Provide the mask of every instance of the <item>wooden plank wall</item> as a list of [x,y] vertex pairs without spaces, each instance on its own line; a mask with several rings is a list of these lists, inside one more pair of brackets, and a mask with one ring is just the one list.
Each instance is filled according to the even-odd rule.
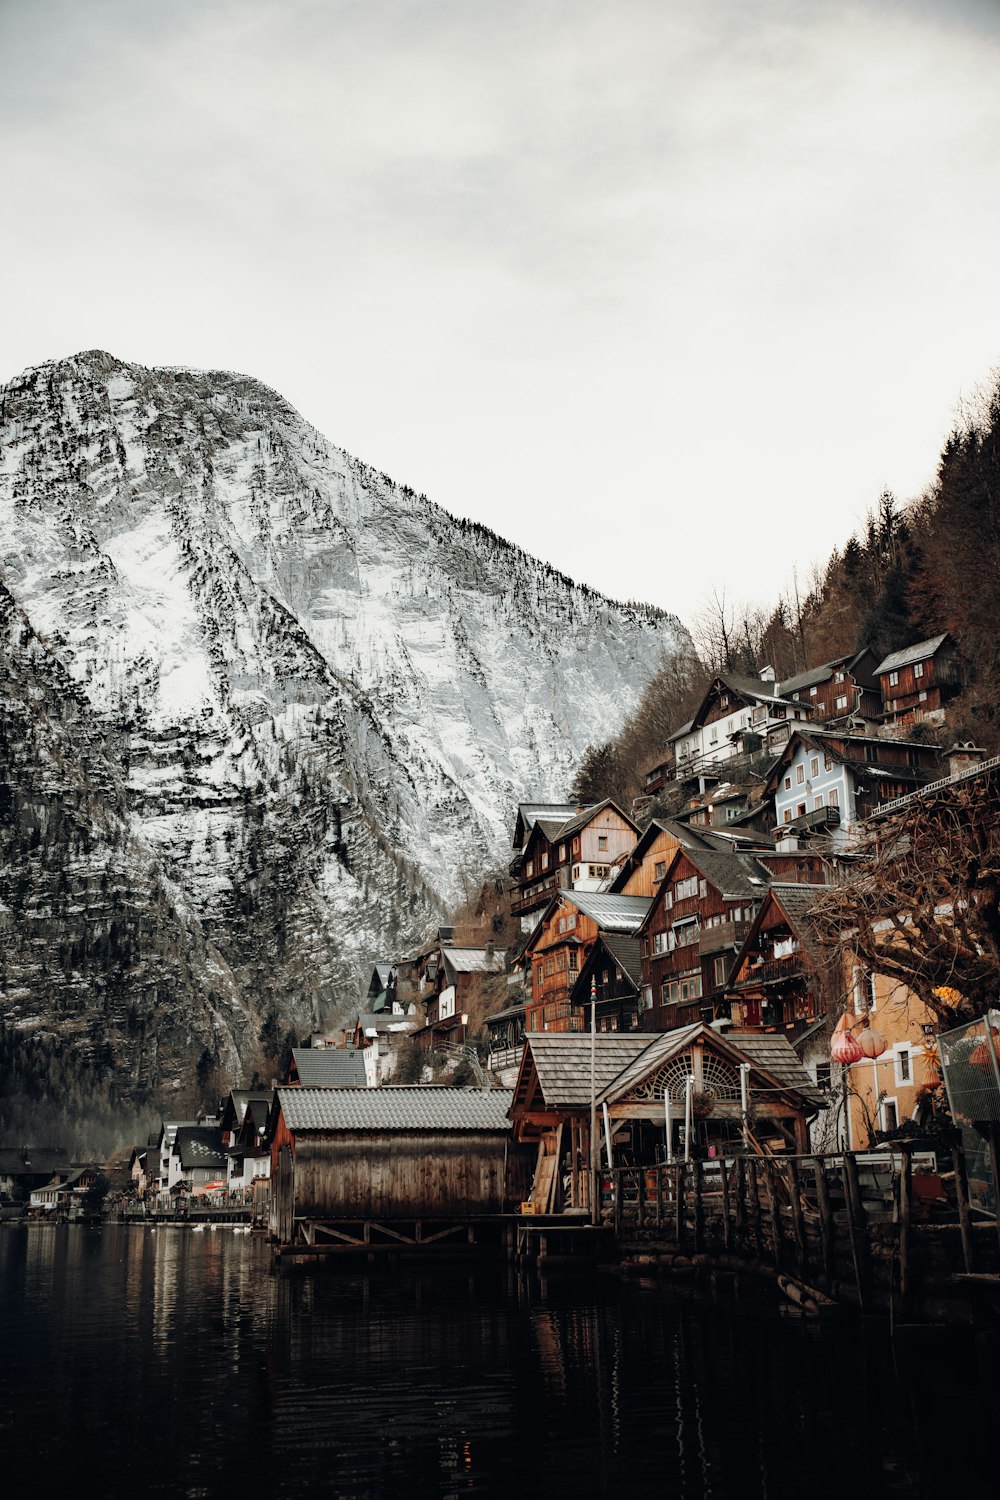
[[536,1151],[516,1145],[507,1133],[397,1133],[300,1135],[296,1141],[294,1175],[294,1212],[297,1217],[324,1219],[444,1218],[465,1215],[489,1215],[513,1212],[530,1191]]

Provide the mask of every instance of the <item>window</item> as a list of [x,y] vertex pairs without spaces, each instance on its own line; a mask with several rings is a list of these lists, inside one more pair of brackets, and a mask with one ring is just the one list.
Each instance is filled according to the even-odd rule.
[[910,1084],[912,1080],[912,1068],[911,1053],[909,1047],[899,1047],[895,1052],[894,1059],[896,1084]]
[[700,934],[700,919],[696,916],[675,923],[669,933],[669,948],[686,946],[698,941]]
[[598,835],[598,848],[599,852],[606,852],[608,849],[608,835]]
[[528,861],[525,872],[528,879],[532,878],[534,874],[534,861]]
[[786,808],[783,813],[783,822],[787,824],[792,822],[792,813],[790,808]]
[[543,967],[541,963],[536,964],[535,975],[536,985],[540,987],[543,981]]
[[843,671],[837,671],[834,676],[835,682],[839,683],[844,681],[844,677],[845,675]]
[[880,1107],[881,1127],[882,1131],[894,1131],[898,1126],[899,1120],[898,1115],[897,1102],[895,1098],[885,1098]]
[[547,850],[543,850],[541,853],[541,868],[544,872],[548,867],[549,861],[549,855]]
[[889,676],[889,682],[890,686],[896,686],[899,682],[899,674],[898,669],[894,671],[890,671]]
[[846,710],[848,706],[848,697],[844,695],[836,697],[835,704],[836,709],[841,710]]
[[832,1064],[828,1062],[821,1062],[816,1064],[815,1079],[818,1088],[826,1092],[830,1092],[832,1085]]
[[805,769],[803,765],[799,764],[796,768],[795,779],[797,785],[802,785],[805,780]]
[[913,672],[915,678],[921,678],[924,674],[924,663],[919,662],[914,665]]
[[810,691],[810,697],[813,698],[817,696],[817,692],[818,690],[816,686],[812,686],[809,691]]
[[680,901],[693,897],[698,894],[698,876],[693,876],[675,883],[674,890],[675,900]]
[[822,794],[820,794],[814,797],[814,810],[822,808],[824,804],[824,798]]
[[923,702],[927,701],[927,692],[924,690],[920,690],[918,697],[918,701]]
[[668,932],[665,930],[653,933],[653,954],[663,954],[669,951]]
[[558,857],[560,863],[565,862],[566,858],[566,844],[564,843],[559,844]]
[[785,790],[791,790],[792,784],[791,775],[784,777],[784,786]]
[[833,765],[832,758],[829,753],[824,753],[824,770],[828,772],[832,769]]
[[674,1005],[700,999],[702,994],[701,976],[700,971],[693,971],[680,977],[664,981],[661,992],[661,1004],[666,1005]]
[[715,958],[713,962],[713,983],[715,988],[724,988],[727,978],[729,961],[727,957],[723,955]]
[[805,815],[807,811],[807,807],[805,802],[801,802],[796,805],[796,816],[800,817]]
[[609,866],[601,864],[601,865],[588,865],[589,878],[594,879],[603,879],[607,877],[609,870]]
[[819,761],[818,757],[813,757],[810,762],[810,775],[814,778],[819,775]]
[[666,865],[665,861],[659,861],[654,864],[654,879],[657,881],[662,881],[666,873]]
[[568,956],[568,968],[571,973],[576,973],[578,969],[579,955],[577,949],[571,949]]

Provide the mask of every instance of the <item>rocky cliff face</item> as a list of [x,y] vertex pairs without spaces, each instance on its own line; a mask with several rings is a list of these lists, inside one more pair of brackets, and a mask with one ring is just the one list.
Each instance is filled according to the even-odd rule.
[[331,445],[270,389],[237,374],[141,369],[97,351],[28,371],[0,392],[0,926],[3,930],[0,1069],[24,1089],[104,1089],[112,1100],[187,1096],[187,1080],[268,1067],[285,1037],[350,1008],[364,962],[413,942],[447,903],[506,853],[513,802],[525,796],[562,796],[583,747],[616,731],[664,650],[688,650],[690,642],[673,616],[612,604],[482,529],[456,519]]

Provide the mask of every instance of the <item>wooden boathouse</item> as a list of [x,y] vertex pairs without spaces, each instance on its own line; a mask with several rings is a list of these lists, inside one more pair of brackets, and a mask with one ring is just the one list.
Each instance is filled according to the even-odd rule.
[[510,1090],[388,1085],[377,1089],[279,1087],[267,1126],[271,1150],[272,1191],[270,1228],[279,1256],[304,1257],[348,1251],[403,1250],[500,1238],[500,1225],[516,1211],[530,1188],[535,1151],[514,1143],[508,1113],[513,1098]]

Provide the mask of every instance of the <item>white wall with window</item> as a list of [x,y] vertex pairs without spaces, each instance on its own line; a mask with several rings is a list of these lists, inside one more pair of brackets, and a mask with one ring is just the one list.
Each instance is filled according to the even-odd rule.
[[796,818],[825,806],[839,806],[841,827],[832,831],[834,839],[847,837],[843,830],[855,821],[854,779],[849,769],[815,746],[799,743],[790,762],[779,780],[775,796],[776,819],[779,826],[790,823]]

